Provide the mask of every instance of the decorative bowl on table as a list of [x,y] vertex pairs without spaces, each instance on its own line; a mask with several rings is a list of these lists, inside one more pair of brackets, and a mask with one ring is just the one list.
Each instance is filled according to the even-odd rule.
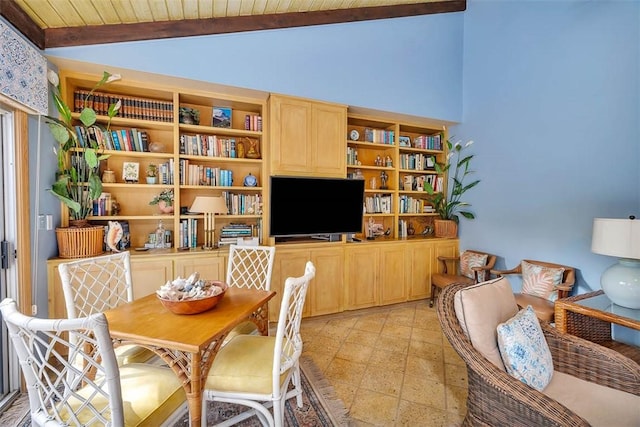
[[181,279],[179,276],[176,280],[168,282],[156,292],[158,298],[165,308],[175,314],[197,314],[214,308],[222,299],[226,291],[228,286],[225,282],[213,280],[199,280],[196,272],[187,279]]

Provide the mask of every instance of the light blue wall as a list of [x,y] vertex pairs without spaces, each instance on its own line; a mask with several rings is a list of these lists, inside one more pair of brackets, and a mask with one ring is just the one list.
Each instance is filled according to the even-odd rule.
[[93,46],[47,49],[46,54],[71,59],[266,91],[294,95],[376,109],[456,121],[460,119],[462,112],[462,12],[424,16],[266,31]]
[[452,133],[463,140],[476,140],[474,166],[482,183],[464,198],[472,203],[478,219],[461,221],[461,246],[484,249],[500,256],[498,267],[514,267],[523,257],[568,264],[578,268],[578,292],[599,288],[600,273],[615,260],[590,253],[591,225],[594,217],[640,216],[640,119],[640,1],[543,1],[471,0],[465,12],[369,22],[169,40],[46,50],[50,55],[273,92],[290,94],[383,110],[462,122]]

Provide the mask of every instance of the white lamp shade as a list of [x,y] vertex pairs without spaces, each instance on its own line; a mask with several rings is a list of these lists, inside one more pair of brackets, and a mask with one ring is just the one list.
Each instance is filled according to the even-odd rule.
[[197,196],[194,201],[189,210],[190,212],[195,213],[220,213],[227,214],[227,207],[224,198],[220,197],[204,196]]
[[636,259],[640,259],[640,220],[628,219],[595,218],[593,223],[592,246],[592,252],[603,255],[613,256],[621,258]]

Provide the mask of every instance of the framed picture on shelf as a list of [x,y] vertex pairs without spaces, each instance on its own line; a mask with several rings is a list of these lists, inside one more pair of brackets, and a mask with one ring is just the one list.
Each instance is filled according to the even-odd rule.
[[225,107],[213,107],[213,111],[212,124],[213,127],[227,128],[231,128],[232,109]]
[[139,163],[135,162],[123,162],[123,180],[128,183],[137,183],[139,180]]
[[398,138],[400,148],[401,147],[411,147],[411,138],[408,136],[399,136],[399,140]]

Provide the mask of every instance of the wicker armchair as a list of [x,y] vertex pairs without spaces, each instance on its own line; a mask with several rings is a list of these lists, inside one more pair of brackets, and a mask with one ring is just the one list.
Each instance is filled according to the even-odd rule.
[[[516,379],[490,361],[474,347],[459,323],[454,306],[454,296],[457,291],[469,287],[464,284],[456,284],[444,288],[437,304],[437,311],[443,332],[455,350],[466,363],[468,376],[467,414],[463,425],[468,426],[586,426],[590,424],[576,413],[557,401]],[[562,372],[589,382],[624,391],[640,398],[640,365],[612,350],[573,336],[559,333],[546,322],[540,322],[553,358],[555,372]],[[602,412],[612,411],[601,407],[605,405],[599,401],[596,408],[602,408]],[[640,421],[640,411],[636,421]]]

